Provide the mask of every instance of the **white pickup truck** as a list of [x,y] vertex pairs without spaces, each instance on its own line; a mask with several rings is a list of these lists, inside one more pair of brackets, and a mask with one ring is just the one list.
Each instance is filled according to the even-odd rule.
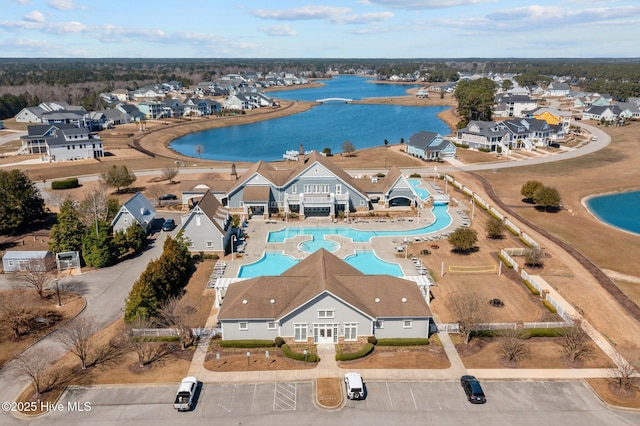
[[181,383],[178,390],[174,404],[174,408],[180,411],[187,411],[191,410],[194,399],[194,397],[198,384],[197,378],[193,376],[189,376],[184,378]]

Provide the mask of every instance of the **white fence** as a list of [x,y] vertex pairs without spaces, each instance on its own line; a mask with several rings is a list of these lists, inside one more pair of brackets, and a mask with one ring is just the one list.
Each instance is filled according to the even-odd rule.
[[[148,328],[146,329],[133,329],[131,333],[135,336],[154,337],[176,337],[180,335],[180,330],[175,328]],[[221,334],[221,329],[217,328],[191,328],[190,332],[192,336],[203,337],[212,337]]]
[[[511,329],[515,330],[522,329],[539,329],[562,328],[567,327],[571,322],[557,321],[555,322],[529,322],[519,323],[515,322],[503,323],[482,323],[478,325],[477,330],[487,331],[502,330],[507,330]],[[438,332],[459,333],[459,323],[441,323],[437,325]]]
[[510,256],[506,250],[507,249],[502,249],[501,252],[501,256],[503,257],[506,264],[511,267],[517,272],[519,271],[519,266],[515,260]]

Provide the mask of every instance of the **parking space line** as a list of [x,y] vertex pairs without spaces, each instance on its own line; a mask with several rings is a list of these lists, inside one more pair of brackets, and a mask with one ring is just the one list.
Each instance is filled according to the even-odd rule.
[[233,405],[236,386],[235,384],[221,384],[221,391],[220,396],[218,402],[218,407],[219,407],[230,413]]
[[294,383],[275,383],[274,396],[274,405],[273,407],[274,411],[291,411],[296,410],[296,393],[297,385]]
[[418,410],[417,404],[411,386],[409,386],[409,388],[411,396],[414,406],[415,410]]
[[257,384],[254,384],[254,389],[252,402],[251,409],[250,411],[253,412],[255,404],[256,395],[257,391]]
[[388,396],[390,403],[391,408],[393,408],[393,402],[390,394],[388,382],[385,382],[387,390]]

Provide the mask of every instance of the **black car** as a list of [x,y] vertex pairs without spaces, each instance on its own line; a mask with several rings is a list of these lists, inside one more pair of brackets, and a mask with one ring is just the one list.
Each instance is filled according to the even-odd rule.
[[159,197],[159,200],[177,200],[177,196],[174,194],[164,194]]
[[174,219],[168,219],[163,223],[162,230],[165,231],[172,231],[175,227],[176,225]]
[[477,379],[473,376],[467,375],[461,376],[461,384],[467,396],[469,402],[476,404],[482,404],[486,402],[485,395],[480,384]]

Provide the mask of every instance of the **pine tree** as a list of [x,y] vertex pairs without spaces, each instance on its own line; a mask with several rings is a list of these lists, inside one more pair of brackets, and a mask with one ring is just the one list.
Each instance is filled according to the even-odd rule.
[[63,203],[57,216],[57,222],[52,228],[49,245],[49,249],[55,253],[70,251],[82,251],[82,238],[86,230],[75,207],[73,199],[67,198]]

